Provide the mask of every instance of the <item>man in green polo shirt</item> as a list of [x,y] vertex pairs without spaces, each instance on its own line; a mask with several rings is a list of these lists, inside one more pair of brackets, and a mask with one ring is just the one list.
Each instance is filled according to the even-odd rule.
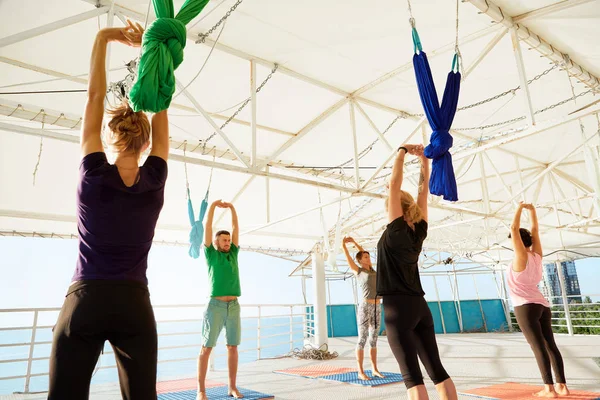
[[[241,327],[240,306],[237,300],[241,292],[238,264],[239,242],[239,231],[237,214],[233,204],[216,200],[210,207],[205,227],[204,251],[207,264],[210,287],[210,300],[204,313],[202,333],[202,347],[198,362],[198,400],[206,400],[205,380],[207,372],[210,355],[223,328],[225,328],[228,354],[229,386],[228,395],[238,399],[243,397],[237,388],[236,381],[238,362],[238,347],[241,341]],[[232,233],[225,231],[218,231],[213,239],[212,229],[215,208],[230,208],[232,217]]]

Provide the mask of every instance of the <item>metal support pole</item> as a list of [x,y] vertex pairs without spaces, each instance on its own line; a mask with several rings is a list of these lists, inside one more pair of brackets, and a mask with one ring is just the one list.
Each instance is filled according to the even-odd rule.
[[503,309],[508,326],[509,332],[514,332],[514,330],[510,313],[508,302],[504,294],[504,275],[502,271],[500,271],[501,279],[499,284],[496,277],[496,271],[494,271],[494,278],[497,284],[498,294],[499,298],[500,298]]
[[271,209],[270,198],[270,179],[268,175],[269,173],[269,167],[268,165],[265,169],[266,173],[267,171],[267,176],[265,177],[266,187],[266,222],[267,224],[271,222],[271,217],[270,213]]
[[257,331],[257,359],[260,360],[261,358],[261,307],[259,304],[258,308],[258,312]]
[[289,318],[290,324],[290,351],[293,351],[294,335],[293,336],[294,331],[293,326],[294,328],[293,313],[293,306],[290,306],[290,314]]
[[459,290],[456,271],[455,269],[455,265],[453,264],[454,285],[454,290],[453,294],[455,294],[455,299],[457,306],[457,310],[458,320],[460,328],[461,333],[465,331],[464,330],[462,315],[462,311],[461,307]]
[[332,305],[331,300],[331,295],[330,282],[331,281],[327,280],[328,304],[329,310],[329,325],[331,328],[332,337],[335,337],[333,323],[332,319],[333,309],[331,306]]
[[442,322],[443,333],[446,334],[446,330],[444,318],[443,314],[443,310],[441,304],[437,282],[435,275],[433,277],[435,291],[439,309],[440,313],[441,322]]
[[26,377],[24,391],[25,393],[29,393],[29,387],[31,375],[32,363],[35,345],[37,328],[38,315],[38,311],[34,311],[34,315],[32,331],[30,345],[28,360]]
[[566,292],[566,287],[564,273],[561,262],[557,261],[555,264],[557,269],[561,290],[561,294],[563,305],[564,312],[568,330],[568,334],[572,337],[574,335],[572,322],[569,310],[569,306],[568,299]]
[[[509,311],[508,303],[509,297],[508,290],[504,274],[501,274],[502,280],[502,285],[504,293],[505,299],[507,305],[506,307]],[[512,324],[512,319],[509,319],[511,322],[510,327],[510,331],[513,332],[514,330]],[[509,318],[510,318],[510,312],[509,314]]]
[[313,284],[314,326],[314,345],[317,347],[328,343],[327,328],[326,301],[325,269],[323,256],[320,249],[318,247],[312,254],[312,274]]
[[349,106],[350,114],[350,120],[352,132],[353,144],[354,154],[354,158],[355,182],[357,190],[361,189],[360,182],[360,174],[358,152],[357,136],[356,127],[356,120],[355,116],[354,103],[350,102]]
[[515,27],[511,27],[510,30],[514,53],[520,80],[520,84],[524,98],[527,108],[528,114],[527,114],[530,126],[535,125],[534,112],[530,94],[528,85],[527,80],[523,58],[520,44],[520,40],[518,36],[517,31]]
[[481,314],[484,328],[487,333],[488,331],[484,310],[483,309],[481,300],[479,295],[475,274],[470,275],[472,276],[476,293],[478,302],[479,304]]
[[251,147],[251,162],[250,164],[252,168],[255,168],[257,164],[257,119],[256,86],[256,64],[254,60],[250,60],[250,85],[251,107],[251,132],[252,136]]

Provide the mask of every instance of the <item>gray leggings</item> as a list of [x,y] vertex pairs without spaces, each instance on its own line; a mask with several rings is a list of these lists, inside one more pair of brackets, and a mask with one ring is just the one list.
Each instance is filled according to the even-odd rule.
[[362,350],[364,349],[368,336],[370,348],[376,348],[381,319],[381,304],[372,304],[364,301],[359,305],[357,321],[359,338],[357,349]]

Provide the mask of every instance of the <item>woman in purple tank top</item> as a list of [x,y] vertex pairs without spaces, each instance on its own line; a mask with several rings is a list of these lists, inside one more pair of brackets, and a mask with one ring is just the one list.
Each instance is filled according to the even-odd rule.
[[[531,204],[520,202],[514,217],[509,238],[512,238],[515,254],[513,262],[509,266],[507,272],[507,281],[518,324],[526,339],[534,353],[545,386],[542,391],[532,394],[537,397],[548,397],[552,398],[569,394],[565,379],[563,359],[554,339],[551,324],[551,312],[548,302],[537,287],[542,278],[542,247],[540,239],[536,210]],[[531,231],[519,227],[523,208],[529,210],[532,224]],[[554,368],[557,383],[554,388],[552,374]]]
[[[140,47],[143,29],[128,22],[126,28],[108,28],[98,31],[91,56],[89,81],[81,135],[82,160],[79,169],[79,179],[77,193],[77,221],[79,236],[79,254],[74,275],[56,324],[53,330],[53,344],[50,358],[48,399],[59,400],[69,399],[76,400],[88,399],[91,379],[97,362],[106,341],[110,342],[114,351],[123,399],[156,400],[157,342],[156,324],[150,300],[146,279],[147,257],[153,240],[156,223],[163,205],[169,146],[167,110],[153,115],[151,123],[143,112],[134,112],[126,103],[108,112],[111,118],[108,124],[110,135],[108,141],[117,155],[114,164],[108,163],[101,138],[106,91],[106,50],[109,42],[118,42],[134,47]],[[150,135],[152,135],[152,150],[143,165],[139,166],[141,154],[150,146]]]

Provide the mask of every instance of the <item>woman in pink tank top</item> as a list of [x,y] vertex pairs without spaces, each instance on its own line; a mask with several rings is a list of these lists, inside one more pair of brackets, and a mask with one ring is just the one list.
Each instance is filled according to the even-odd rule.
[[[509,236],[512,240],[515,254],[513,261],[509,266],[507,272],[507,278],[508,284],[517,322],[526,339],[533,351],[545,385],[544,389],[534,394],[534,396],[552,398],[569,394],[565,379],[563,359],[554,340],[551,324],[551,312],[548,302],[537,287],[542,278],[542,246],[540,241],[537,215],[534,207],[530,204],[521,202],[516,211]],[[523,208],[529,210],[531,216],[532,226],[531,231],[519,227]],[[554,387],[552,375],[553,368],[556,378],[556,387]]]

